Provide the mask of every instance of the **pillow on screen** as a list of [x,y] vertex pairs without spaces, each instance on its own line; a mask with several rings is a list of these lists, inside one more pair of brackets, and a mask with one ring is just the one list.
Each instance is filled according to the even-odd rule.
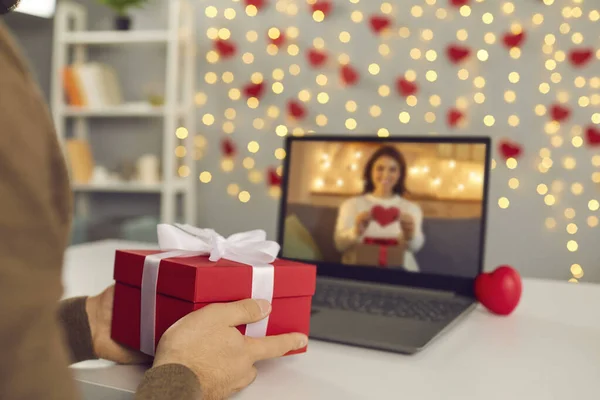
[[285,257],[307,260],[322,261],[323,257],[319,248],[310,233],[301,222],[296,215],[290,215],[285,219],[284,238],[283,253]]

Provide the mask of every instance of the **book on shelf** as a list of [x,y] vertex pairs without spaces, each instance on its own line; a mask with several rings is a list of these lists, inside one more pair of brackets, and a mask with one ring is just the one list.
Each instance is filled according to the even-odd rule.
[[100,108],[118,105],[123,103],[121,88],[115,71],[111,66],[97,62],[71,64],[63,70],[63,81],[67,104],[71,106],[90,108]]
[[94,161],[91,149],[89,144],[87,141],[78,139],[70,139],[66,141],[66,148],[69,165],[68,166],[72,182],[80,184],[90,182],[92,178],[94,169]]

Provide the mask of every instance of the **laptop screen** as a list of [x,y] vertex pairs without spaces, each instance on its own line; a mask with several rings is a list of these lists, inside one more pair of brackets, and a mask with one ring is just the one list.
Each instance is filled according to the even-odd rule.
[[306,138],[289,138],[286,164],[283,203],[279,232],[283,257],[314,263],[324,263],[350,268],[367,268],[472,278],[478,274],[482,263],[486,169],[488,153],[486,140],[441,141],[396,138],[384,141],[377,139]]

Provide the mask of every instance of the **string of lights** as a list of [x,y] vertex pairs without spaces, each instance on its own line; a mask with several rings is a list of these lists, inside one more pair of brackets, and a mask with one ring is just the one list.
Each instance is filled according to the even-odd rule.
[[[214,155],[211,143],[229,137],[240,146],[239,154],[220,155],[220,170],[202,170],[198,179],[204,184],[233,175],[233,171],[246,170],[247,181],[229,181],[226,193],[245,203],[264,186],[273,199],[280,195],[277,176],[281,176],[281,161],[287,156],[279,138],[321,132],[373,133],[383,138],[407,130],[432,135],[464,134],[471,131],[495,137],[497,145],[491,167],[494,172],[501,168],[510,175],[497,199],[497,208],[509,211],[517,198],[533,193],[547,209],[547,218],[540,222],[549,232],[567,231],[566,250],[575,255],[579,248],[578,233],[598,227],[600,170],[599,133],[600,78],[592,73],[600,58],[600,49],[589,48],[593,38],[585,37],[578,27],[585,21],[598,23],[600,14],[593,3],[580,0],[545,0],[526,2],[479,0],[419,0],[406,5],[360,0],[323,1],[319,0],[240,0],[225,2],[205,1],[205,32],[199,44],[199,55],[204,58],[203,80],[195,97],[203,127],[195,137],[195,160]],[[575,262],[570,267],[573,283],[584,277],[583,266]],[[580,167],[591,164],[592,176],[581,176]],[[181,146],[176,148],[176,156],[182,159],[187,151]],[[534,186],[524,184],[524,177],[536,176]],[[180,140],[189,134],[182,127],[175,133]],[[189,168],[180,166],[179,176],[189,176]],[[586,198],[586,208],[577,205],[582,197]]]

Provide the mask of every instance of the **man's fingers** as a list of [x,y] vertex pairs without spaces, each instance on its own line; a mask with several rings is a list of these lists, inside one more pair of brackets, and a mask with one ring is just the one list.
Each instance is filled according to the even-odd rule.
[[244,389],[250,385],[254,382],[257,376],[257,368],[254,366],[252,366],[247,375],[239,382],[237,386],[234,390],[234,394]]
[[229,303],[214,304],[206,307],[206,312],[215,313],[215,318],[224,321],[228,326],[233,327],[259,321],[268,316],[271,310],[271,306],[269,302],[265,300],[260,300],[248,299],[245,300]]
[[259,338],[247,338],[250,349],[250,353],[254,360],[258,361],[268,359],[280,357],[291,351],[300,349],[306,346],[308,342],[308,339],[306,335],[298,333],[291,333],[274,336],[270,336]]

